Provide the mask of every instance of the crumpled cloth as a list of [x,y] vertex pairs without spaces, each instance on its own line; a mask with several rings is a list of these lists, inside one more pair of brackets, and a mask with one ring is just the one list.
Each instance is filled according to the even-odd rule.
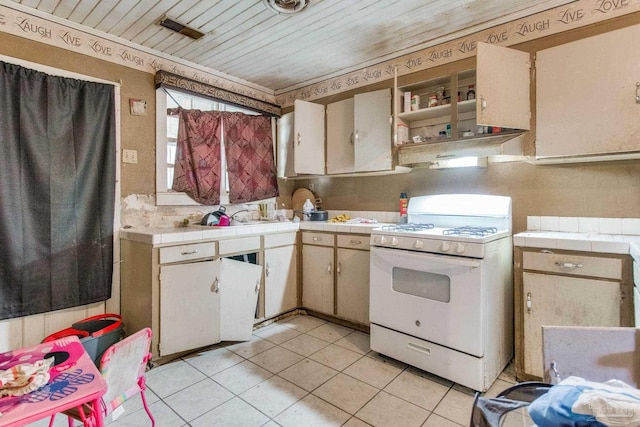
[[36,390],[47,384],[50,378],[49,370],[54,361],[53,357],[37,361],[33,363],[24,363],[16,365],[11,368],[4,371],[0,370],[0,396],[20,396]]

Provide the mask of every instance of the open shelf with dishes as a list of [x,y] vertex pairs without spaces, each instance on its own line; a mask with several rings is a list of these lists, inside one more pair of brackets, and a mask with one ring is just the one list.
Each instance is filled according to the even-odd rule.
[[[456,150],[459,142],[467,146],[467,141],[474,140],[474,144],[491,144],[494,139],[503,140],[507,137],[519,136],[530,127],[529,78],[529,53],[479,43],[475,68],[462,70],[432,79],[399,86],[397,75],[395,81],[394,123],[394,143],[398,146],[399,164],[410,164],[403,162],[403,152],[409,149],[413,152],[421,150],[432,152],[437,149],[427,146],[438,143],[439,149]],[[425,157],[411,155],[413,159]]]

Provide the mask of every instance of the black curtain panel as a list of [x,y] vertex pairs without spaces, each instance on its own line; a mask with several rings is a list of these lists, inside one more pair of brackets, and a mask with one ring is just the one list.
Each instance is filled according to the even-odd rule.
[[116,170],[114,86],[54,76],[0,61],[0,320],[72,307],[107,300],[111,293],[113,262],[113,234]]

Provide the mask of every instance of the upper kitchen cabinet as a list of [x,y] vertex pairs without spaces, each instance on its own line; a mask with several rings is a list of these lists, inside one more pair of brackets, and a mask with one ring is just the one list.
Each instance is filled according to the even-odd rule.
[[391,89],[382,90],[357,94],[352,98],[327,105],[327,174],[333,174],[390,170],[392,166],[391,137]]
[[323,105],[299,100],[295,100],[294,106],[293,163],[293,169],[296,174],[311,174],[322,175],[325,171],[325,151],[324,147],[325,135],[325,106]]
[[472,155],[522,155],[522,131],[530,129],[531,114],[530,109],[530,53],[478,42],[475,69],[465,70],[430,80],[404,86],[396,86],[396,101],[394,105],[395,127],[395,141],[399,146],[399,161],[401,165],[421,163]]
[[640,157],[640,119],[640,69],[637,64],[640,59],[640,46],[629,41],[640,39],[640,25],[635,25],[539,51],[536,56],[536,160],[542,162],[565,161],[572,162]]

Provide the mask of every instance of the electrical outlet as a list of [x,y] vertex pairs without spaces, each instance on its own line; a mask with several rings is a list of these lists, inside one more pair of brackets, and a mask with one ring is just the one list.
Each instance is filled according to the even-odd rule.
[[131,150],[123,149],[122,158],[122,162],[125,163],[137,164],[138,163],[137,156],[137,150]]

